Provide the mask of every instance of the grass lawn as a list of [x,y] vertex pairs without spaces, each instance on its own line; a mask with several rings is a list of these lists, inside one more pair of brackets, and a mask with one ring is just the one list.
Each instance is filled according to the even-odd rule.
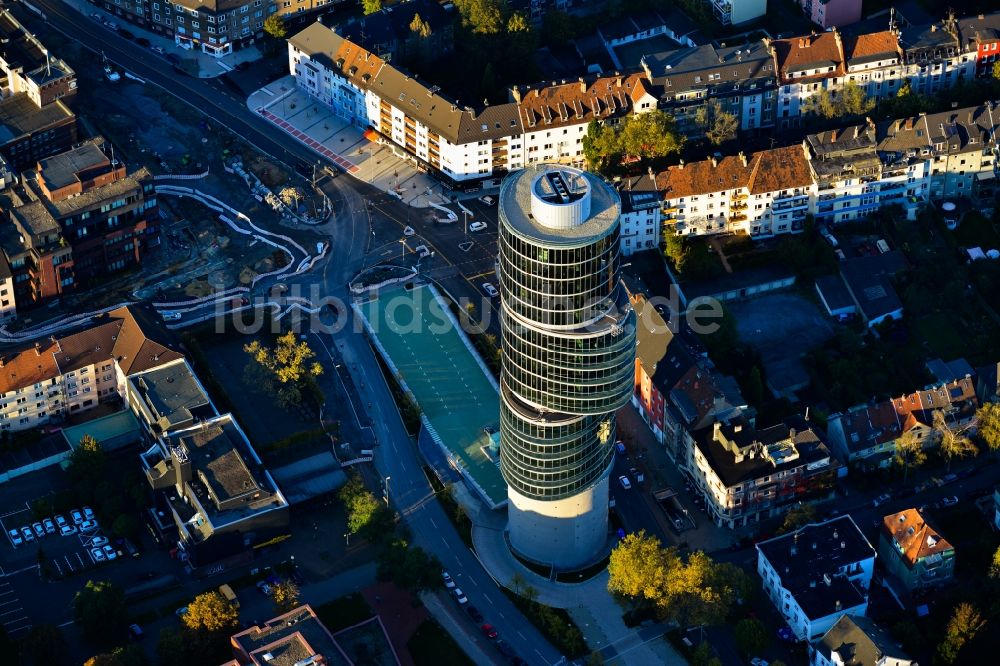
[[350,594],[314,608],[319,618],[331,633],[336,632],[359,623],[372,617],[374,613],[360,594]]
[[936,313],[921,318],[914,322],[915,333],[928,345],[931,355],[946,359],[952,359],[962,356],[965,352],[968,344],[954,327],[952,317],[945,313]]
[[416,630],[408,642],[407,646],[414,663],[419,665],[430,664],[447,664],[451,666],[473,666],[474,662],[471,661],[454,640],[443,628],[440,624],[433,620],[425,620]]

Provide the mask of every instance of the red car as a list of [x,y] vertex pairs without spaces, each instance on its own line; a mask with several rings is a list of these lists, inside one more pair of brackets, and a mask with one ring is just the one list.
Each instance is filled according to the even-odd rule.
[[498,635],[498,631],[489,624],[483,624],[481,627],[482,632],[487,638],[492,639],[496,639]]

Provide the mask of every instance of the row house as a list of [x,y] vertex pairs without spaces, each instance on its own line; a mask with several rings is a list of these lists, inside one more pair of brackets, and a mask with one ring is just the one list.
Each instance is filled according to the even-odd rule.
[[928,25],[907,26],[899,29],[899,44],[904,58],[905,76],[909,81],[913,91],[922,94],[935,94],[954,85],[963,80],[970,80],[976,75],[977,53],[965,51],[960,42],[958,23],[952,15],[942,21]]
[[96,319],[93,325],[78,332],[37,342],[33,345],[0,355],[0,430],[25,430],[52,422],[60,422],[67,416],[96,407],[99,403],[124,400],[128,377],[183,358],[171,342],[154,339],[150,333],[152,329],[129,308],[120,308]]
[[796,639],[810,642],[820,638],[845,615],[865,616],[868,606],[868,593],[872,582],[876,552],[851,517],[844,515],[824,522],[807,525],[791,533],[760,542],[755,546],[758,552],[757,571],[761,578],[763,590],[790,628]]
[[958,27],[961,42],[960,46],[963,53],[970,53],[975,52],[976,77],[988,77],[992,76],[994,64],[998,61],[998,54],[1000,54],[1000,14],[980,15],[960,19]]
[[933,427],[933,415],[935,411],[943,411],[948,427],[954,430],[964,429],[972,423],[979,404],[973,378],[963,377],[952,382],[944,383],[872,405],[860,405],[841,413],[831,415],[828,420],[828,436],[834,451],[843,460],[869,467],[886,467],[891,463],[895,449],[895,442],[903,433],[912,432],[925,448],[936,446],[939,438]]
[[511,101],[475,109],[461,106],[439,94],[437,86],[428,86],[317,22],[289,39],[289,67],[301,88],[359,127],[371,128],[378,137],[400,148],[421,167],[440,176],[450,185],[499,179],[506,172],[541,163],[583,164],[583,138],[591,121],[615,123],[628,114],[652,111],[658,106],[642,74],[600,76],[536,87],[517,87],[511,91]]
[[642,56],[641,65],[659,101],[659,107],[670,113],[675,119],[679,130],[692,137],[704,134],[704,128],[697,120],[697,112],[709,102],[718,102],[722,110],[735,116],[739,121],[740,129],[746,131],[774,127],[775,121],[777,87],[773,60],[762,42],[749,42],[741,46],[721,47],[710,44]]
[[652,173],[637,177],[627,177],[616,183],[621,200],[620,239],[622,254],[626,256],[644,250],[659,247],[661,236],[660,198],[655,179]]
[[824,29],[848,25],[861,20],[862,6],[862,0],[797,0],[805,16]]
[[779,516],[798,503],[825,499],[833,493],[835,481],[840,465],[831,454],[821,431],[801,417],[794,417],[774,426],[758,430],[746,419],[741,417],[728,421],[716,420],[712,425],[695,433],[690,467],[695,486],[704,499],[710,516],[718,526],[733,529],[755,524],[769,517]]
[[80,285],[138,265],[149,247],[158,244],[157,208],[152,177],[144,167],[129,174],[124,164],[113,158],[101,137],[81,143],[69,151],[39,161],[34,170],[22,173],[21,185],[2,194],[9,223],[0,232],[0,246],[12,270],[18,307],[29,307],[73,290]]
[[663,200],[664,232],[682,235],[704,235],[720,233],[742,233],[758,238],[802,231],[816,191],[805,152],[798,146],[788,146],[745,155],[727,156],[669,167],[655,177]]
[[711,8],[717,20],[724,25],[739,25],[756,19],[764,15],[767,10],[767,0],[711,0]]

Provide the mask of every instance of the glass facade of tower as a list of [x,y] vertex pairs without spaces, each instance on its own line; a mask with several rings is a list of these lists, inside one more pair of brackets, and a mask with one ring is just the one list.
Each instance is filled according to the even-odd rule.
[[[520,206],[513,210],[504,205],[515,197],[501,193],[499,244],[499,278],[502,307],[501,470],[508,484],[521,495],[538,500],[557,500],[573,496],[606,477],[613,456],[614,412],[628,401],[633,387],[635,348],[635,319],[620,279],[619,220],[620,203],[616,192],[596,176],[551,165],[523,172],[505,182],[504,188],[529,186],[517,179],[532,179],[535,183],[553,171],[564,174],[567,185],[547,199],[547,207],[576,206],[580,211],[575,225],[549,226],[536,215],[547,208],[531,206],[532,216]],[[533,184],[530,191],[534,198],[542,188]]]

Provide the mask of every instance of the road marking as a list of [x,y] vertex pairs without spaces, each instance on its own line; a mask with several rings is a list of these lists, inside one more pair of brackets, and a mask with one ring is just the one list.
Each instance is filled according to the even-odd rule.
[[485,598],[487,602],[491,603],[490,604],[495,606],[494,602],[491,599],[488,595]]
[[521,639],[526,641],[527,639],[525,635],[519,630],[518,629],[516,633],[521,637]]
[[436,531],[438,528],[438,527],[433,519],[434,518],[430,518],[429,521]]
[[13,610],[1,613],[0,612],[0,617],[20,612],[23,612],[23,607],[19,607]]

